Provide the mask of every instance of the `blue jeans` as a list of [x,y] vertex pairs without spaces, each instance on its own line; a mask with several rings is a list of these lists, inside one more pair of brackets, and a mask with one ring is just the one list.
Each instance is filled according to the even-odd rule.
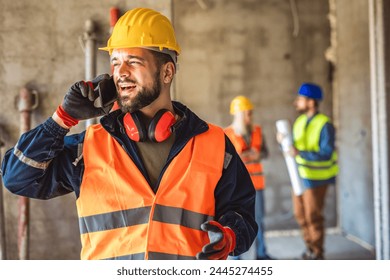
[[[258,232],[255,240],[251,247],[248,251],[243,254],[239,256],[229,256],[229,259],[235,260],[261,259],[267,258],[267,254],[264,237],[264,230],[263,219],[265,214],[264,195],[264,190],[256,190],[255,213],[255,219],[258,225]],[[256,248],[256,253],[252,251],[254,245]]]
[[264,192],[264,190],[258,190],[256,191],[255,212],[255,219],[258,225],[258,231],[256,239],[257,254],[257,258],[263,258],[267,257],[267,252],[265,244],[264,233],[265,230],[263,222],[265,213]]

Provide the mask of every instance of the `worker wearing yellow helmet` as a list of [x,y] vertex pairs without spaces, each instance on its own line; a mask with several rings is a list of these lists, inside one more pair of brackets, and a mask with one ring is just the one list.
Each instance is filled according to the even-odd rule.
[[[263,172],[263,168],[261,160],[268,157],[268,149],[266,145],[261,126],[253,123],[253,113],[254,107],[252,102],[248,97],[240,95],[235,97],[230,104],[230,113],[233,117],[233,121],[229,127],[225,128],[225,132],[233,144],[249,172],[256,191],[255,214],[256,219],[259,229],[258,229],[256,241],[253,245],[255,248],[256,254],[255,259],[272,259],[267,252],[265,244],[263,219],[265,213],[264,198],[265,178]],[[243,258],[252,258],[249,256],[243,256]]]
[[[5,156],[2,168],[4,184],[10,191],[19,195],[41,199],[48,199],[72,192],[76,193],[82,247],[81,259],[226,259],[228,255],[238,255],[248,250],[255,237],[257,226],[254,217],[255,192],[251,179],[234,147],[224,133],[222,128],[204,121],[182,103],[170,99],[170,88],[176,72],[177,57],[180,51],[172,24],[164,15],[152,9],[137,8],[127,12],[117,21],[107,45],[101,49],[109,52],[112,76],[103,73],[90,82],[79,81],[71,86],[53,116],[33,130],[22,136],[17,145]],[[83,132],[66,136],[70,129],[82,120],[101,116],[100,123],[89,127]],[[115,100],[119,105],[119,109],[111,110]]]

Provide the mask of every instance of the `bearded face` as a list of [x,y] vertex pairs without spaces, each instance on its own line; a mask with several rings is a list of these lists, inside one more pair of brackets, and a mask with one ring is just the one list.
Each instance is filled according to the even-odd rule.
[[299,96],[295,98],[294,104],[295,108],[298,113],[302,114],[307,113],[310,108],[309,103],[309,99],[303,96]]
[[130,113],[148,106],[158,98],[159,98],[162,87],[162,81],[160,75],[160,70],[161,66],[157,61],[152,52],[152,51],[141,48],[127,48],[125,49],[114,49],[111,56],[111,64],[114,80],[118,94],[118,102],[119,106],[124,113],[130,112]]
[[155,77],[152,87],[142,86],[138,85],[137,81],[129,78],[119,79],[117,83],[123,84],[127,84],[125,83],[136,85],[136,92],[133,97],[127,96],[119,96],[118,99],[119,106],[123,113],[127,113],[127,112],[131,113],[151,104],[153,102],[160,96],[161,88],[160,74],[160,70],[156,70]]

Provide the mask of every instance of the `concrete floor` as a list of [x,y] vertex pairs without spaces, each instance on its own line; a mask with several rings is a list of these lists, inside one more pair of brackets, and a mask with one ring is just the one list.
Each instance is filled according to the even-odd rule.
[[[326,233],[325,242],[325,259],[330,260],[374,260],[375,258],[374,249],[370,246],[350,236],[346,236],[336,229],[328,229]],[[298,259],[299,257],[305,249],[305,247],[299,231],[275,231],[266,233],[266,244],[269,254],[276,259],[289,260]]]
[[[343,234],[337,229],[330,228],[326,230],[325,245],[325,260],[375,260],[374,249],[369,245],[357,240],[351,236],[347,236]],[[305,249],[304,243],[298,230],[290,230],[288,231],[270,231],[266,232],[266,245],[268,253],[270,256],[278,260],[298,260]],[[241,259],[248,260],[253,259],[254,253],[251,249],[243,255]]]

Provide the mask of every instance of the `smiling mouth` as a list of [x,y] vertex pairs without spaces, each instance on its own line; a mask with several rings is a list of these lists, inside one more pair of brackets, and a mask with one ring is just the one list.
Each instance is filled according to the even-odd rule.
[[123,91],[125,91],[133,89],[137,86],[134,85],[119,85],[119,88]]
[[118,83],[118,92],[122,95],[126,95],[130,94],[135,90],[136,86],[135,84],[123,83]]

